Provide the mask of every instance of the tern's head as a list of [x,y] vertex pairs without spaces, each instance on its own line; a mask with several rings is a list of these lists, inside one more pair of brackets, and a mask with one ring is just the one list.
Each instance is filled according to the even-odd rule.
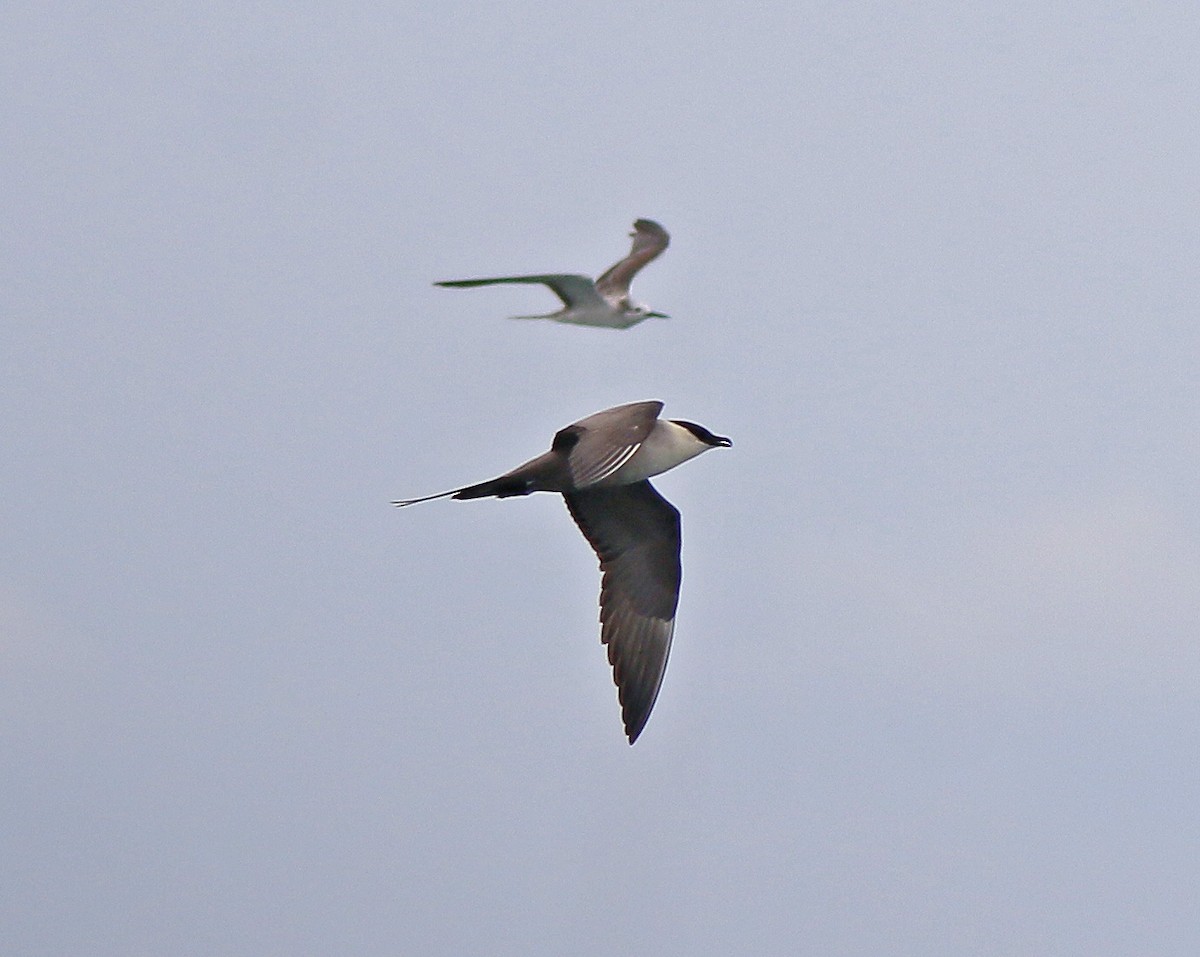
[[639,320],[647,318],[670,318],[668,315],[652,310],[647,306],[639,303],[631,302],[626,310],[626,314]]
[[675,424],[687,429],[695,438],[705,445],[711,447],[731,447],[733,442],[729,438],[715,435],[703,426],[684,420],[669,420]]

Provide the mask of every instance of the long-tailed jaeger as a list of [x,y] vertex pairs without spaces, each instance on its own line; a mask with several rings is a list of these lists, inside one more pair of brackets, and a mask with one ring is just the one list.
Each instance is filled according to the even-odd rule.
[[558,431],[549,451],[496,478],[478,484],[393,504],[405,506],[445,497],[457,499],[522,496],[541,491],[562,493],[570,514],[599,557],[602,576],[600,599],[601,642],[606,644],[621,705],[625,731],[631,745],[641,732],[653,707],[663,678],[672,639],[682,574],[680,513],[653,488],[648,480],[712,448],[732,446],[732,441],[690,421],[661,419],[662,401],[641,401],[600,411]]
[[665,314],[652,311],[646,306],[631,299],[629,293],[631,281],[638,272],[667,248],[670,236],[660,224],[647,219],[639,219],[634,223],[633,242],[630,254],[612,266],[596,280],[581,274],[548,274],[435,282],[436,286],[462,288],[499,284],[545,284],[563,301],[563,309],[547,314],[511,317],[515,319],[548,319],[565,323],[626,329],[649,317],[668,318]]

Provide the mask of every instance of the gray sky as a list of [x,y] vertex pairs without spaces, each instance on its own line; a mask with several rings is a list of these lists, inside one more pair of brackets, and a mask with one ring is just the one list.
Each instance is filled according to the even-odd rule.
[[[1200,16],[1192,2],[1013,3],[994,13],[958,3],[450,3],[6,5],[1,12],[0,401],[5,449],[0,484],[0,952],[30,956],[467,954],[1190,955],[1200,952],[1200,565],[1198,333]],[[684,514],[684,585],[673,657],[655,713],[636,748],[626,746],[596,624],[597,563],[556,496],[391,509],[389,500],[485,479],[543,450],[555,429],[600,408],[650,397],[736,441],[656,482]],[[634,217],[664,222],[674,244],[637,279],[636,296],[673,316],[623,333],[503,320],[555,304],[542,288],[434,289],[432,280],[523,272],[600,270],[622,255]]]

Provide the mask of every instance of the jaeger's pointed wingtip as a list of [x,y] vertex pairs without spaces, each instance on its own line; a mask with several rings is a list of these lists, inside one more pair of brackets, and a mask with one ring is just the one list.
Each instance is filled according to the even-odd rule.
[[630,716],[625,722],[624,730],[630,746],[634,745],[639,738],[648,722],[650,715],[648,711],[646,713],[638,716]]

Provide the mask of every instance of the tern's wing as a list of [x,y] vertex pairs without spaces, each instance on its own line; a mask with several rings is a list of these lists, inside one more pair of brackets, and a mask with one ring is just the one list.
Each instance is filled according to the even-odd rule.
[[453,288],[465,288],[498,284],[542,284],[548,286],[568,308],[575,307],[586,307],[607,308],[607,303],[598,293],[592,279],[586,276],[571,274],[537,275],[475,279],[435,282],[437,286]]
[[652,430],[663,406],[660,401],[644,401],[619,406],[596,413],[560,430],[555,436],[551,449],[565,457],[573,485],[577,490],[592,486],[613,474],[633,456]]
[[662,226],[652,220],[640,219],[634,223],[633,242],[630,254],[612,266],[596,280],[596,287],[601,296],[623,298],[628,296],[630,284],[637,272],[663,252],[669,244],[669,235]]
[[645,480],[629,485],[587,490],[564,495],[570,513],[598,556],[602,572],[600,600],[601,641],[608,646],[608,657],[618,689],[625,730],[631,744],[637,739],[651,712],[663,678],[672,639],[682,573],[680,559],[680,513]]

